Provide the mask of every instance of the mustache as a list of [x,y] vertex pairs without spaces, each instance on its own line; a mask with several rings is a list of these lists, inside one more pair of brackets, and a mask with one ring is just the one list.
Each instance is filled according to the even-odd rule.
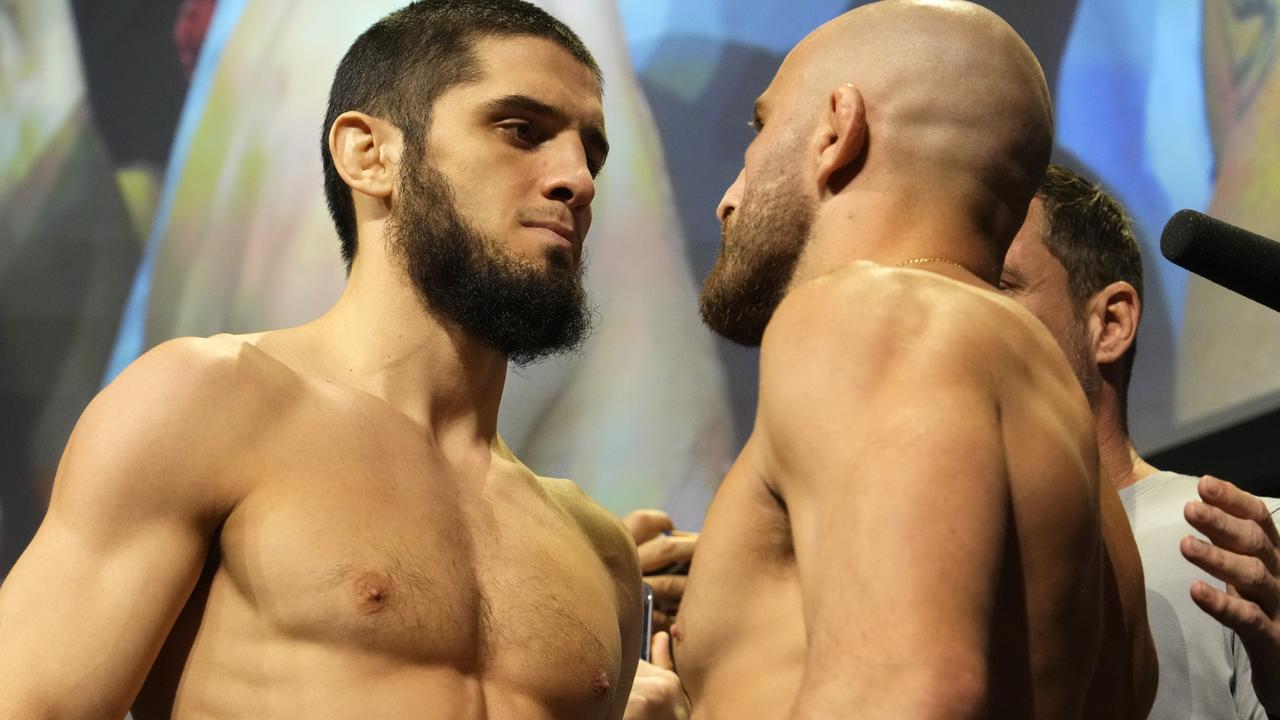
[[521,223],[543,223],[564,225],[577,231],[577,222],[572,213],[566,211],[562,213],[551,210],[544,210],[529,208],[521,208],[516,211],[516,220]]

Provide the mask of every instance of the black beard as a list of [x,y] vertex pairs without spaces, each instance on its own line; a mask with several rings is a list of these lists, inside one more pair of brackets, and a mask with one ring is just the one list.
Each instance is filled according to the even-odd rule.
[[590,333],[591,312],[582,280],[583,266],[575,268],[571,255],[560,248],[548,249],[545,269],[530,261],[523,262],[504,252],[498,239],[478,231],[458,212],[452,187],[439,171],[428,165],[417,171],[407,169],[401,172],[402,194],[387,223],[392,247],[428,307],[456,324],[462,331],[499,351],[519,367],[558,353],[578,349]]
[[778,180],[758,189],[758,193],[745,192],[742,204],[722,224],[722,240],[715,265],[705,280],[699,297],[700,311],[704,322],[714,331],[732,342],[749,347],[758,347],[761,343],[766,326],[787,291],[813,222],[813,208],[793,191],[796,186],[787,171],[772,164],[761,172]]

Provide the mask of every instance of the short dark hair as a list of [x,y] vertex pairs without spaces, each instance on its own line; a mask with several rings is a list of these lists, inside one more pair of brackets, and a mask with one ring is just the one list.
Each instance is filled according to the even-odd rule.
[[357,250],[355,209],[351,190],[339,175],[328,147],[328,136],[335,119],[346,111],[359,111],[391,122],[404,134],[405,158],[420,158],[425,151],[425,135],[434,101],[451,86],[480,80],[480,66],[474,51],[475,40],[488,37],[533,36],[556,42],[591,71],[600,83],[603,75],[590,52],[569,27],[540,8],[522,0],[419,0],[382,18],[357,38],[338,65],[331,88],[321,141],[326,201],[341,242],[342,256],[349,272]]
[[[1141,303],[1144,290],[1141,251],[1123,206],[1100,186],[1064,166],[1055,164],[1049,167],[1037,194],[1044,206],[1044,234],[1046,247],[1067,271],[1070,299],[1078,316],[1093,296],[1112,282],[1124,281],[1133,286]],[[1125,355],[1124,382],[1127,389],[1136,351],[1136,342]]]

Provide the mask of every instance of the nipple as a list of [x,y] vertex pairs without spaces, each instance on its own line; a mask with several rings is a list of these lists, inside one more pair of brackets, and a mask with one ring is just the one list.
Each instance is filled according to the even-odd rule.
[[354,585],[356,607],[362,612],[369,614],[377,613],[385,609],[390,600],[391,592],[391,580],[385,573],[374,571],[368,571],[357,578]]
[[595,695],[600,696],[606,695],[611,687],[611,683],[607,671],[601,670],[597,672],[592,684],[592,690]]

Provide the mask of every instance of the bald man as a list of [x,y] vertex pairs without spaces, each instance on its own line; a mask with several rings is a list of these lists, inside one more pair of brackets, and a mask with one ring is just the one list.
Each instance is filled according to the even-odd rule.
[[719,209],[725,240],[701,297],[704,320],[731,341],[761,346],[760,399],[753,433],[712,503],[674,634],[676,660],[697,718],[1144,718],[1154,692],[1155,670],[1136,549],[1116,493],[1099,482],[1098,452],[1086,399],[1056,343],[1034,316],[994,291],[1004,256],[1046,168],[1051,148],[1051,107],[1042,71],[1018,35],[991,12],[966,2],[894,2],[864,6],[822,26],[792,51],[756,105],[757,136]]

